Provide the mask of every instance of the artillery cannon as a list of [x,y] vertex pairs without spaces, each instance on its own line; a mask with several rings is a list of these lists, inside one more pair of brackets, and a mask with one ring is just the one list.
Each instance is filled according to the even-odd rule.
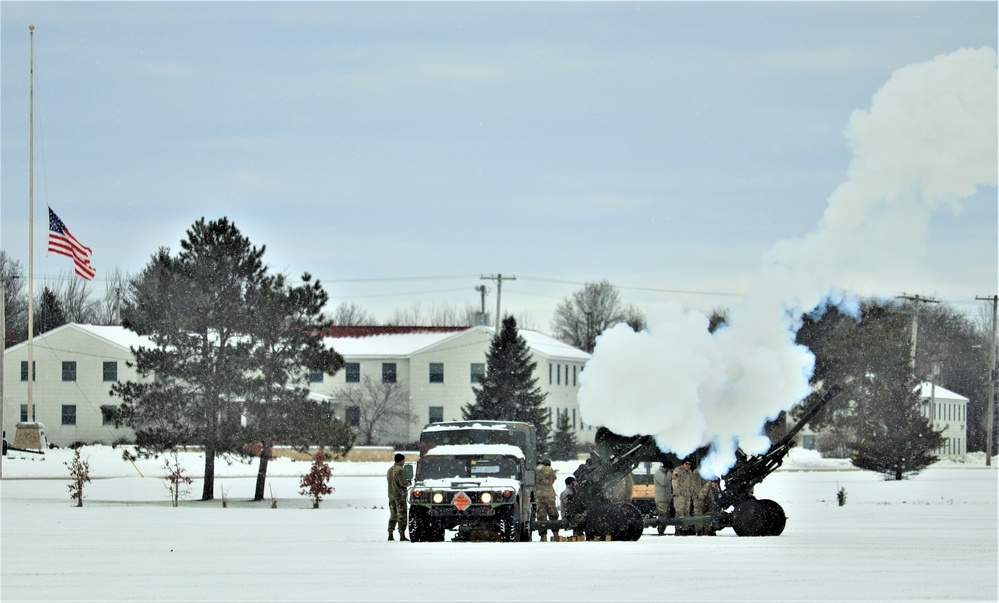
[[[622,437],[602,427],[596,434],[596,448],[588,460],[575,471],[576,493],[567,503],[561,521],[533,521],[533,529],[568,529],[585,533],[588,538],[620,540],[638,540],[645,527],[673,525],[678,527],[709,526],[715,530],[731,526],[739,536],[775,536],[782,533],[786,523],[786,516],[780,505],[772,500],[754,498],[753,488],[779,467],[793,446],[793,439],[817,413],[842,391],[838,385],[833,385],[805,411],[801,418],[762,455],[748,455],[737,449],[735,465],[722,478],[722,486],[716,497],[716,511],[710,515],[675,518],[643,517],[640,511],[630,503],[612,502],[607,495],[608,488],[629,476],[633,469],[643,462],[654,461],[676,466],[683,461],[675,454],[662,452],[651,435]],[[704,447],[693,454],[700,459],[708,452]]]

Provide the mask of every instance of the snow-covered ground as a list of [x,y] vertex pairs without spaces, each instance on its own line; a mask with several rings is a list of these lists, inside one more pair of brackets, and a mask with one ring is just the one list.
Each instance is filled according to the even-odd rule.
[[[86,487],[84,508],[76,508],[67,491],[69,450],[52,450],[44,457],[4,458],[0,486],[0,600],[305,601],[610,601],[997,600],[997,472],[979,454],[960,462],[940,462],[910,480],[890,483],[871,473],[851,469],[845,461],[825,461],[806,451],[794,451],[786,464],[757,488],[757,495],[778,500],[789,515],[785,534],[772,538],[739,538],[728,528],[715,537],[659,537],[652,528],[637,542],[491,543],[386,543],[385,463],[333,463],[334,491],[316,511],[299,492],[298,479],[310,464],[281,458],[270,464],[268,483],[278,508],[269,501],[251,504],[256,464],[216,462],[216,497],[225,491],[230,504],[189,500],[173,509],[163,482],[162,459],[124,462],[118,449],[86,446],[81,455],[91,463],[94,481]],[[198,453],[183,453],[180,461],[194,477],[204,463]],[[561,477],[572,472],[575,463],[554,463]],[[836,491],[845,487],[848,504],[837,506]],[[200,498],[201,482],[194,481],[191,498]]]

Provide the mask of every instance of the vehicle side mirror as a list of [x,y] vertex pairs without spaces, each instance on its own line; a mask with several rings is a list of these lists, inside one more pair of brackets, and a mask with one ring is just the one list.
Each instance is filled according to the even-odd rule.
[[413,464],[405,464],[403,467],[403,475],[404,479],[412,481],[414,477],[415,470]]

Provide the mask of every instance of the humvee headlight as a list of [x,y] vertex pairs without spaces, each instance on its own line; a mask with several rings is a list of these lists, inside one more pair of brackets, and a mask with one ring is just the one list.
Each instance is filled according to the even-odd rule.
[[483,492],[481,495],[480,499],[483,504],[489,504],[492,502],[493,498],[492,493],[488,492]]
[[434,503],[438,504],[442,503],[444,499],[444,495],[440,492],[436,492],[435,494],[434,492],[432,499]]

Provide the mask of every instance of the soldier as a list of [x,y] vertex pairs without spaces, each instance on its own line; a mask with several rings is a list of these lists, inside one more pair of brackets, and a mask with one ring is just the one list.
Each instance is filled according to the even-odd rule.
[[[698,494],[699,476],[692,471],[692,463],[689,459],[685,459],[681,466],[673,470],[672,483],[674,510],[677,519],[691,516],[693,498]],[[692,529],[678,525],[674,533],[679,536],[693,534]]]
[[[654,475],[654,496],[655,500],[657,517],[661,520],[670,518],[670,506],[672,502],[673,496],[672,486],[671,467],[665,463],[661,463],[659,468]],[[659,535],[664,535],[666,525],[658,525],[657,530]]]
[[394,456],[395,463],[387,472],[388,493],[390,516],[388,526],[388,541],[394,541],[393,532],[397,524],[400,537],[400,541],[409,541],[405,533],[407,525],[407,493],[409,481],[403,478],[403,466],[405,462],[405,456],[397,452]]
[[[551,467],[551,461],[545,457],[536,468],[536,516],[539,521],[558,520],[558,513],[554,484],[557,478],[555,472]],[[539,529],[541,542],[547,541],[547,530]],[[552,530],[553,537],[558,535],[557,530]]]
[[[711,515],[715,513],[717,508],[717,495],[720,491],[720,480],[716,478],[705,482],[694,502],[694,515]],[[699,535],[708,535],[712,536],[716,535],[716,529],[711,524],[706,525],[698,525],[695,532]]]
[[[559,500],[561,509],[561,516],[563,520],[571,519],[569,512],[572,498],[576,495],[576,478],[571,475],[565,478],[565,487],[559,496]],[[577,535],[576,534],[574,529],[573,536]]]

